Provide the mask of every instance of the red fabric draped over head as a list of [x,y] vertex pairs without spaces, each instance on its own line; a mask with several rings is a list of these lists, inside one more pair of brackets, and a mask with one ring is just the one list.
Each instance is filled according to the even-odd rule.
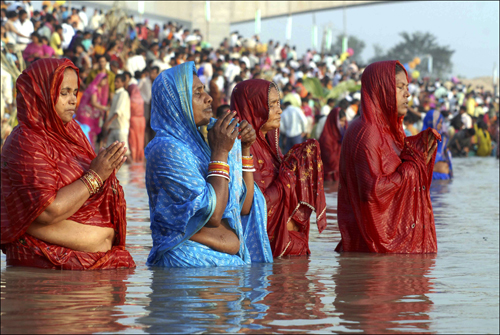
[[[42,59],[35,62],[21,74],[16,83],[17,93],[17,104],[19,125],[15,128],[7,139],[2,151],[1,194],[1,242],[3,251],[12,256],[13,250],[7,244],[18,243],[21,236],[25,245],[33,244],[32,249],[40,248],[43,244],[44,253],[39,256],[48,258],[54,265],[64,267],[63,262],[53,258],[57,248],[61,248],[73,253],[70,249],[48,244],[25,234],[29,226],[54,200],[59,189],[76,181],[87,171],[96,155],[80,127],[73,119],[65,125],[56,112],[55,108],[66,68],[74,69],[78,75],[78,69],[68,59]],[[104,227],[111,227],[116,230],[115,244],[124,250],[126,226],[124,193],[113,173],[105,182],[101,192],[89,198],[79,210],[68,219],[83,224]],[[88,268],[94,266],[94,262],[90,260],[84,265],[83,256],[79,254],[80,260],[72,264],[72,268]],[[128,264],[134,263],[127,251],[129,257]],[[31,249],[22,252],[30,253]]]
[[340,180],[338,200],[338,220],[342,238],[336,250],[342,251],[389,252],[400,253],[430,253],[438,251],[429,188],[431,182],[435,156],[426,165],[429,132],[433,132],[435,138],[433,142],[441,139],[436,131],[429,129],[415,136],[405,137],[402,127],[402,117],[398,117],[397,106],[395,70],[397,61],[386,61],[371,64],[365,70],[362,77],[361,108],[361,117],[351,122],[342,143],[340,162]]
[[[343,136],[340,129],[339,118],[340,107],[335,107],[327,117],[324,127],[319,140],[321,151],[321,155],[324,168],[324,180],[332,181],[339,181],[339,163],[341,148],[341,144]],[[347,120],[345,126],[347,128]]]
[[[326,205],[323,184],[323,174],[319,146],[315,139],[310,141],[294,146],[284,158],[279,147],[279,128],[267,132],[267,139],[260,130],[268,120],[269,114],[269,93],[273,86],[279,92],[278,88],[274,83],[259,79],[245,80],[237,85],[232,92],[230,110],[236,110],[239,118],[248,122],[255,130],[257,134],[256,142],[251,146],[251,152],[255,160],[256,171],[253,178],[266,198],[268,213],[268,232],[274,256],[310,254],[308,246],[309,225],[309,218],[312,210],[316,210],[318,228],[320,232],[326,227]],[[300,227],[300,233],[287,230],[287,224],[292,218]]]

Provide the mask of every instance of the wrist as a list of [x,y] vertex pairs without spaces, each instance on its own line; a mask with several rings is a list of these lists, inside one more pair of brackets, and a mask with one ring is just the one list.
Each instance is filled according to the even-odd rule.
[[250,147],[246,148],[243,148],[242,146],[242,156],[249,156],[251,155],[250,151]]
[[228,152],[221,150],[217,150],[219,151],[213,151],[211,155],[211,161],[222,161],[227,162],[228,158]]

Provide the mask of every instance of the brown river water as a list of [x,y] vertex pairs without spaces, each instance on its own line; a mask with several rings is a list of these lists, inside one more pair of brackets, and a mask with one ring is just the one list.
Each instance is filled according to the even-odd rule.
[[311,233],[311,256],[276,259],[273,264],[259,264],[238,268],[168,269],[146,267],[145,262],[152,244],[150,233],[148,200],[144,179],[145,166],[135,164],[122,167],[118,177],[126,193],[128,226],[127,245],[138,266],[133,270],[118,270],[79,272],[6,267],[5,255],[1,255],[1,333],[212,333],[216,332],[249,333],[499,333],[499,161],[493,158],[454,159],[454,181],[432,183],[431,192],[435,216],[439,252],[432,255],[395,255],[354,253],[339,254],[333,251],[340,238],[336,219],[337,194],[334,185],[326,185],[328,210],[328,227],[321,235],[314,224]]

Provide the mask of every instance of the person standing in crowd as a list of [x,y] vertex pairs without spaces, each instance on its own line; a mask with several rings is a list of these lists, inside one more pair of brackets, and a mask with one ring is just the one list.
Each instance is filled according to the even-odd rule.
[[321,155],[323,164],[324,178],[325,181],[339,181],[339,165],[342,141],[348,124],[345,113],[341,108],[334,108],[326,118],[326,122],[320,137],[319,142],[321,150]]
[[492,140],[486,124],[483,120],[479,120],[474,126],[475,133],[477,138],[477,147],[476,156],[483,157],[487,157],[491,155],[492,149]]
[[471,139],[476,133],[475,128],[464,128],[457,132],[454,135],[449,142],[448,147],[453,157],[468,157],[472,144]]
[[[108,117],[103,125],[102,130],[104,133],[104,137],[106,140],[106,145],[108,146],[117,141],[129,144],[128,143],[130,124],[131,111],[130,98],[128,93],[124,87],[126,80],[125,76],[122,74],[118,74],[115,79],[115,86],[116,90],[114,95],[112,101]],[[127,144],[127,150],[125,154],[126,156],[130,156],[130,149]]]
[[32,42],[28,44],[28,46],[24,49],[23,53],[23,57],[28,64],[32,63],[36,60],[41,59],[52,57],[54,54],[54,50],[50,47],[43,44],[39,36],[36,32],[31,34],[31,40]]
[[125,79],[125,88],[126,88],[130,98],[130,124],[128,140],[129,145],[133,162],[142,162],[144,159],[144,145],[146,122],[144,115],[144,101],[141,95],[141,93],[137,84],[130,83],[132,76],[128,71],[124,73]]
[[212,98],[212,110],[215,111],[217,110],[221,103],[221,93],[217,84],[217,81],[220,75],[220,71],[217,70],[219,69],[215,69],[215,71],[209,84],[209,91],[210,95]]
[[306,135],[308,122],[303,112],[300,108],[293,106],[290,101],[286,101],[283,106],[284,108],[281,117],[280,127],[280,131],[285,135],[285,151],[284,149],[285,155],[295,144],[299,144],[303,142]]
[[278,144],[281,114],[279,89],[275,83],[259,79],[254,79],[240,82],[233,91],[231,98],[231,110],[236,110],[240,119],[248,121],[257,134],[257,138],[250,150],[257,163],[254,175],[255,181],[266,198],[267,208],[267,230],[274,258],[289,255],[310,255],[309,242],[310,216],[315,209],[316,214],[316,221],[320,233],[326,226],[326,205],[323,184],[323,172],[319,146],[316,140],[309,140],[297,146],[283,157]]
[[19,11],[19,16],[18,20],[14,23],[16,30],[22,35],[18,35],[17,38],[16,51],[23,51],[31,41],[29,37],[34,32],[34,28],[33,24],[29,18],[27,11],[23,9]]
[[350,124],[343,139],[340,158],[340,179],[338,199],[338,222],[341,235],[341,240],[335,250],[339,252],[412,253],[437,253],[437,243],[432,206],[429,194],[436,149],[440,136],[435,130],[429,129],[411,137],[405,137],[402,125],[403,118],[406,114],[409,96],[407,72],[399,61],[384,61],[371,64],[365,69],[362,76],[361,97],[362,115]]
[[1,194],[1,249],[5,253],[7,266],[25,266],[65,270],[85,270],[134,268],[135,264],[129,252],[125,249],[126,237],[126,205],[123,190],[115,175],[125,161],[123,143],[115,143],[95,154],[80,127],[73,119],[76,107],[76,93],[78,89],[78,70],[69,60],[41,59],[30,66],[17,80],[17,104],[19,124],[8,138],[2,151]]
[[60,25],[56,25],[50,39],[50,45],[54,50],[56,55],[59,57],[63,56],[64,52],[62,46],[63,36],[62,32],[64,31]]
[[447,180],[452,178],[453,174],[452,157],[451,153],[447,148],[449,140],[447,135],[444,130],[443,122],[444,118],[441,111],[436,109],[429,111],[424,119],[424,123],[422,129],[424,131],[429,128],[435,129],[439,133],[441,137],[441,141],[439,141],[436,150],[436,155],[432,178],[436,180]]
[[100,123],[106,112],[110,110],[107,104],[108,90],[108,79],[106,73],[99,73],[90,84],[84,92],[79,105],[76,115],[79,122],[90,127],[89,136],[91,144],[96,151],[100,150],[97,141],[97,137],[101,131]]
[[320,114],[319,114],[314,133],[314,138],[319,139],[323,130],[326,120],[327,116],[328,116],[335,105],[335,99],[331,98],[329,98],[326,103],[322,108],[321,106]]
[[100,55],[96,57],[98,65],[96,69],[91,70],[87,78],[87,84],[90,84],[96,77],[100,73],[104,73],[108,79],[108,95],[106,98],[107,104],[111,100],[114,94],[115,90],[115,74],[111,70],[107,70],[108,59],[106,55]]
[[463,126],[464,129],[468,129],[473,128],[473,122],[472,118],[467,111],[467,106],[463,105],[459,107],[459,114],[461,117],[461,119]]
[[[8,44],[12,44],[16,45],[17,41],[18,43],[18,38],[20,38],[24,40],[29,39],[30,34],[26,35],[20,31],[19,30],[18,17],[18,13],[14,11],[11,11],[7,12],[7,21],[5,22],[5,26],[7,42]],[[25,42],[28,43],[30,42]]]

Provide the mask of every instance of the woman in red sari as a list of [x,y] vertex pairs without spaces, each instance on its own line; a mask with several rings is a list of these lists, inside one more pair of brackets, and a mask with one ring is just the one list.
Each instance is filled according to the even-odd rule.
[[130,125],[128,139],[132,160],[135,162],[142,162],[144,159],[144,143],[146,122],[144,115],[144,101],[137,84],[130,84],[127,88],[130,98]]
[[125,161],[125,144],[116,142],[96,155],[81,129],[73,118],[76,110],[76,97],[78,90],[78,69],[68,59],[43,59],[35,62],[21,74],[16,83],[19,126],[9,136],[2,151],[1,192],[1,249],[6,255],[7,265],[76,270],[122,268],[136,267],[132,257],[125,249],[126,219],[126,206],[123,191],[114,174]]
[[256,141],[251,148],[251,153],[256,159],[254,178],[266,198],[268,217],[268,224],[267,229],[274,257],[290,255],[310,255],[308,242],[310,225],[310,215],[314,209],[316,213],[318,228],[321,233],[326,226],[326,205],[323,184],[323,176],[321,156],[319,146],[316,140],[310,140],[294,146],[284,158],[278,145],[281,114],[279,89],[274,83],[259,79],[254,79],[241,82],[233,89],[230,110],[236,110],[240,119],[247,120],[258,133]]
[[324,181],[339,181],[339,164],[342,140],[347,126],[346,116],[340,107],[335,107],[327,117],[324,128],[322,132],[319,140],[321,151],[321,155],[324,168]]
[[402,123],[408,107],[408,78],[404,67],[397,61],[385,61],[371,64],[365,70],[362,76],[361,107],[361,117],[352,121],[343,140],[340,161],[340,181],[338,199],[338,223],[342,238],[335,251],[348,251],[390,253],[437,253],[437,245],[434,221],[429,189],[432,180],[435,152],[440,135],[431,128],[411,137],[405,137]]

